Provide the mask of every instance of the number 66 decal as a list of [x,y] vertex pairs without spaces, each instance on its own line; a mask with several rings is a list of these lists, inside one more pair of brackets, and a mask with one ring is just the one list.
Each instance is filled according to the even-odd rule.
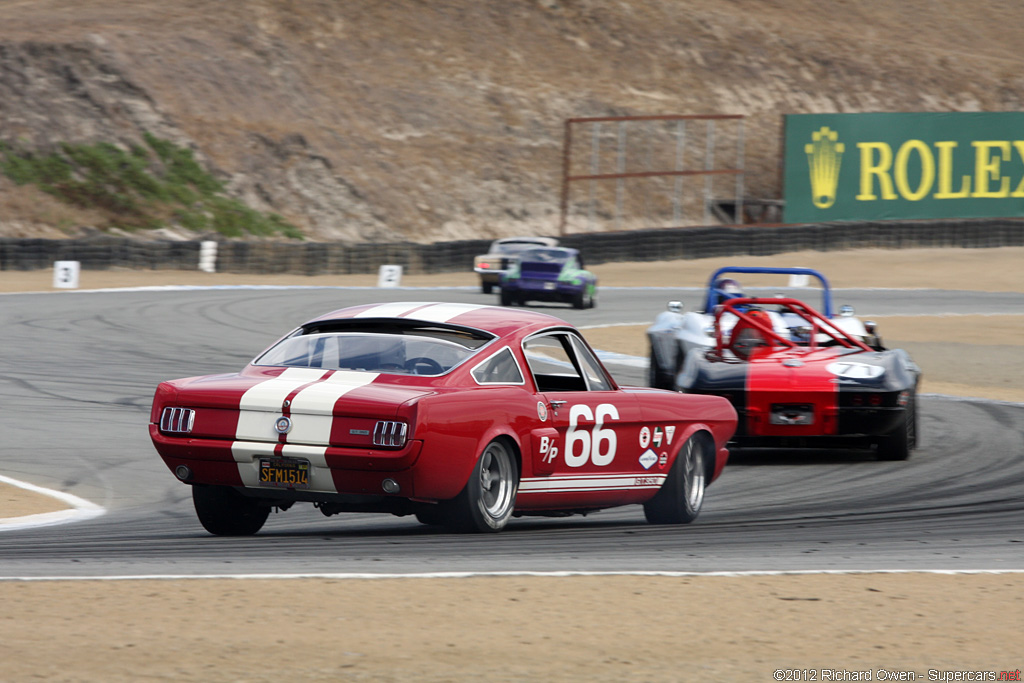
[[[564,459],[568,467],[581,467],[590,461],[599,466],[609,465],[614,459],[617,445],[617,436],[614,430],[603,426],[606,419],[618,420],[619,416],[616,407],[611,404],[599,404],[594,413],[588,405],[578,404],[572,406],[569,415],[569,425],[566,435]],[[595,422],[591,430],[578,425],[580,418]],[[603,448],[604,443],[607,447]]]

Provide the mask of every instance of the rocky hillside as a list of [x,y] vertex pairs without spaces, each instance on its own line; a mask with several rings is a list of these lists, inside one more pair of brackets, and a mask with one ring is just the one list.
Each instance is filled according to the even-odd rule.
[[[137,144],[146,132],[193,150],[195,157],[223,182],[227,192],[257,210],[278,213],[312,239],[431,241],[557,231],[564,120],[569,117],[618,115],[745,114],[746,191],[752,197],[777,198],[781,114],[805,112],[1020,110],[1024,91],[1019,4],[1010,0],[904,0],[887,4],[870,0],[500,0],[396,0],[392,2],[336,2],[329,0],[252,0],[242,3],[207,0],[12,0],[0,3],[0,141],[46,153],[63,142]],[[68,206],[30,185],[20,185],[0,178],[0,235],[63,235],[100,222],[90,209]]]

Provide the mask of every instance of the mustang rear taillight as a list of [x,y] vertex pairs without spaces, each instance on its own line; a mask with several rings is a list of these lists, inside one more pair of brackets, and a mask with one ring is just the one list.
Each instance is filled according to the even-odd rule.
[[172,407],[165,407],[162,413],[160,423],[160,431],[167,433],[190,433],[193,427],[195,415],[195,411],[191,409]]
[[399,447],[404,446],[406,440],[407,430],[407,426],[404,422],[390,421],[378,421],[375,427],[373,437],[373,443],[375,446],[390,447]]

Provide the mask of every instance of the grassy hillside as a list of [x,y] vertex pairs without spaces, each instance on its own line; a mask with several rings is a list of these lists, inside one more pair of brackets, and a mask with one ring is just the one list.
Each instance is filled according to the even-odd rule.
[[[461,0],[340,3],[327,0],[253,0],[244,4],[199,0],[169,3],[152,0],[39,0],[0,3],[0,140],[50,153],[61,143],[136,145],[147,132],[193,150],[198,161],[222,182],[226,192],[257,211],[276,213],[314,239],[458,239],[525,233],[553,234],[557,227],[563,120],[579,116],[722,113],[746,115],[746,192],[753,197],[777,198],[781,114],[805,112],[1020,110],[1024,83],[1016,3],[991,0],[818,1],[698,0],[505,0],[485,3]],[[7,180],[0,182],[0,234],[52,232],[55,221],[69,230],[98,221],[90,210],[56,206]],[[630,225],[644,225],[643,211],[632,211]],[[628,163],[644,164],[642,153]]]

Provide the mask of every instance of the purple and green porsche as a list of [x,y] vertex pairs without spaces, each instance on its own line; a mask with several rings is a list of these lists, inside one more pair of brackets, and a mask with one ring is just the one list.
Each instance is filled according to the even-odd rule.
[[529,301],[558,302],[570,303],[576,309],[593,308],[596,304],[596,292],[597,278],[592,272],[585,270],[581,254],[576,249],[556,247],[530,249],[521,253],[518,260],[509,271],[502,275],[500,287],[500,301],[503,306],[522,305]]

